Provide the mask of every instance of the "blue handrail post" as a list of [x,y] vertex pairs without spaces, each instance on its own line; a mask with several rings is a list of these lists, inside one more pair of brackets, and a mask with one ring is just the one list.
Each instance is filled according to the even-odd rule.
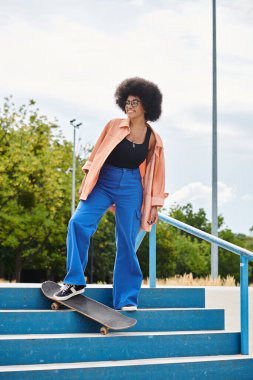
[[154,224],[151,229],[150,233],[149,234],[149,284],[150,288],[155,288],[156,286],[156,225]]
[[242,255],[240,257],[240,291],[241,313],[241,354],[248,355],[249,353],[249,324],[248,319],[249,321],[248,300],[248,260],[249,259]]

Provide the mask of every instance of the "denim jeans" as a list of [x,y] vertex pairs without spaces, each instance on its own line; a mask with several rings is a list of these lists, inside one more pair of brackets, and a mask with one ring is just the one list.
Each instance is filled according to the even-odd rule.
[[113,303],[115,310],[127,305],[138,305],[138,297],[142,281],[142,275],[135,249],[135,241],[140,228],[141,209],[143,193],[139,168],[135,169],[119,168],[104,163],[99,175],[98,181],[86,200],[81,200],[74,214],[70,220],[68,228],[67,245],[67,274],[63,283],[82,285],[86,285],[84,273],[87,264],[90,239],[95,232],[102,217],[109,207],[115,203],[116,208],[115,217],[116,227],[115,232],[116,236],[116,256],[114,266],[113,291]]

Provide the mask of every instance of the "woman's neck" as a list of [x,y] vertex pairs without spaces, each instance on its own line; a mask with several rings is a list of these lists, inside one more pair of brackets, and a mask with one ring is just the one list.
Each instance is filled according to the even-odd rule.
[[135,130],[140,130],[138,131],[145,129],[146,127],[146,122],[144,118],[134,118],[136,119],[131,119],[130,122],[130,127]]

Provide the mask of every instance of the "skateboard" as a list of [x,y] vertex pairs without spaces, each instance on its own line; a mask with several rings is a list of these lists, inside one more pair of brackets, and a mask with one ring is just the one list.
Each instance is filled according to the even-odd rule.
[[61,286],[54,282],[50,281],[47,281],[42,283],[41,289],[44,295],[48,298],[54,301],[51,305],[51,310],[58,310],[61,304],[101,324],[100,333],[104,335],[108,334],[109,329],[114,330],[121,330],[129,328],[136,324],[137,321],[135,319],[128,317],[113,309],[84,295],[78,295],[74,296],[67,300],[61,301],[54,299],[54,294],[60,290]]

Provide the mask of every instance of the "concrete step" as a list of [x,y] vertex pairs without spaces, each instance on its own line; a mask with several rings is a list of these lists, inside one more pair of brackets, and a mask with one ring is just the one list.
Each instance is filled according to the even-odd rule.
[[200,356],[215,355],[234,355],[240,353],[240,333],[236,332],[219,332],[215,331],[205,332],[195,332],[173,332],[113,333],[103,336],[100,334],[66,334],[22,335],[10,335],[0,336],[0,365],[42,364],[49,363],[83,362],[94,361],[117,360],[126,360],[168,357]]
[[138,380],[159,380],[163,379],[176,380],[240,380],[252,380],[253,366],[253,356],[231,355],[224,356],[175,358],[143,359],[139,360],[117,361],[86,362],[72,363],[63,363],[27,365],[5,366],[0,367],[0,379],[5,380],[50,380],[54,379],[59,380],[70,380],[74,379],[91,380],[127,380],[131,379]]
[[[139,303],[140,308],[205,308],[205,289],[197,287],[196,288],[190,287],[161,287],[155,288],[143,287],[140,292]],[[40,284],[14,284],[4,283],[0,285],[0,309],[3,310],[35,309],[40,310],[44,309],[46,310],[50,308],[51,301],[45,298],[40,289]],[[85,292],[87,296],[112,307],[112,286],[98,285],[88,285]]]
[[[99,332],[101,325],[84,316],[70,310],[47,311],[43,310],[15,310],[11,311],[0,311],[0,334],[48,334],[52,333],[56,334],[63,333],[92,333]],[[122,314],[129,315],[138,320],[137,324],[126,331],[165,331],[220,330],[224,330],[224,310],[218,309],[140,309],[136,312],[128,313],[123,311]]]

